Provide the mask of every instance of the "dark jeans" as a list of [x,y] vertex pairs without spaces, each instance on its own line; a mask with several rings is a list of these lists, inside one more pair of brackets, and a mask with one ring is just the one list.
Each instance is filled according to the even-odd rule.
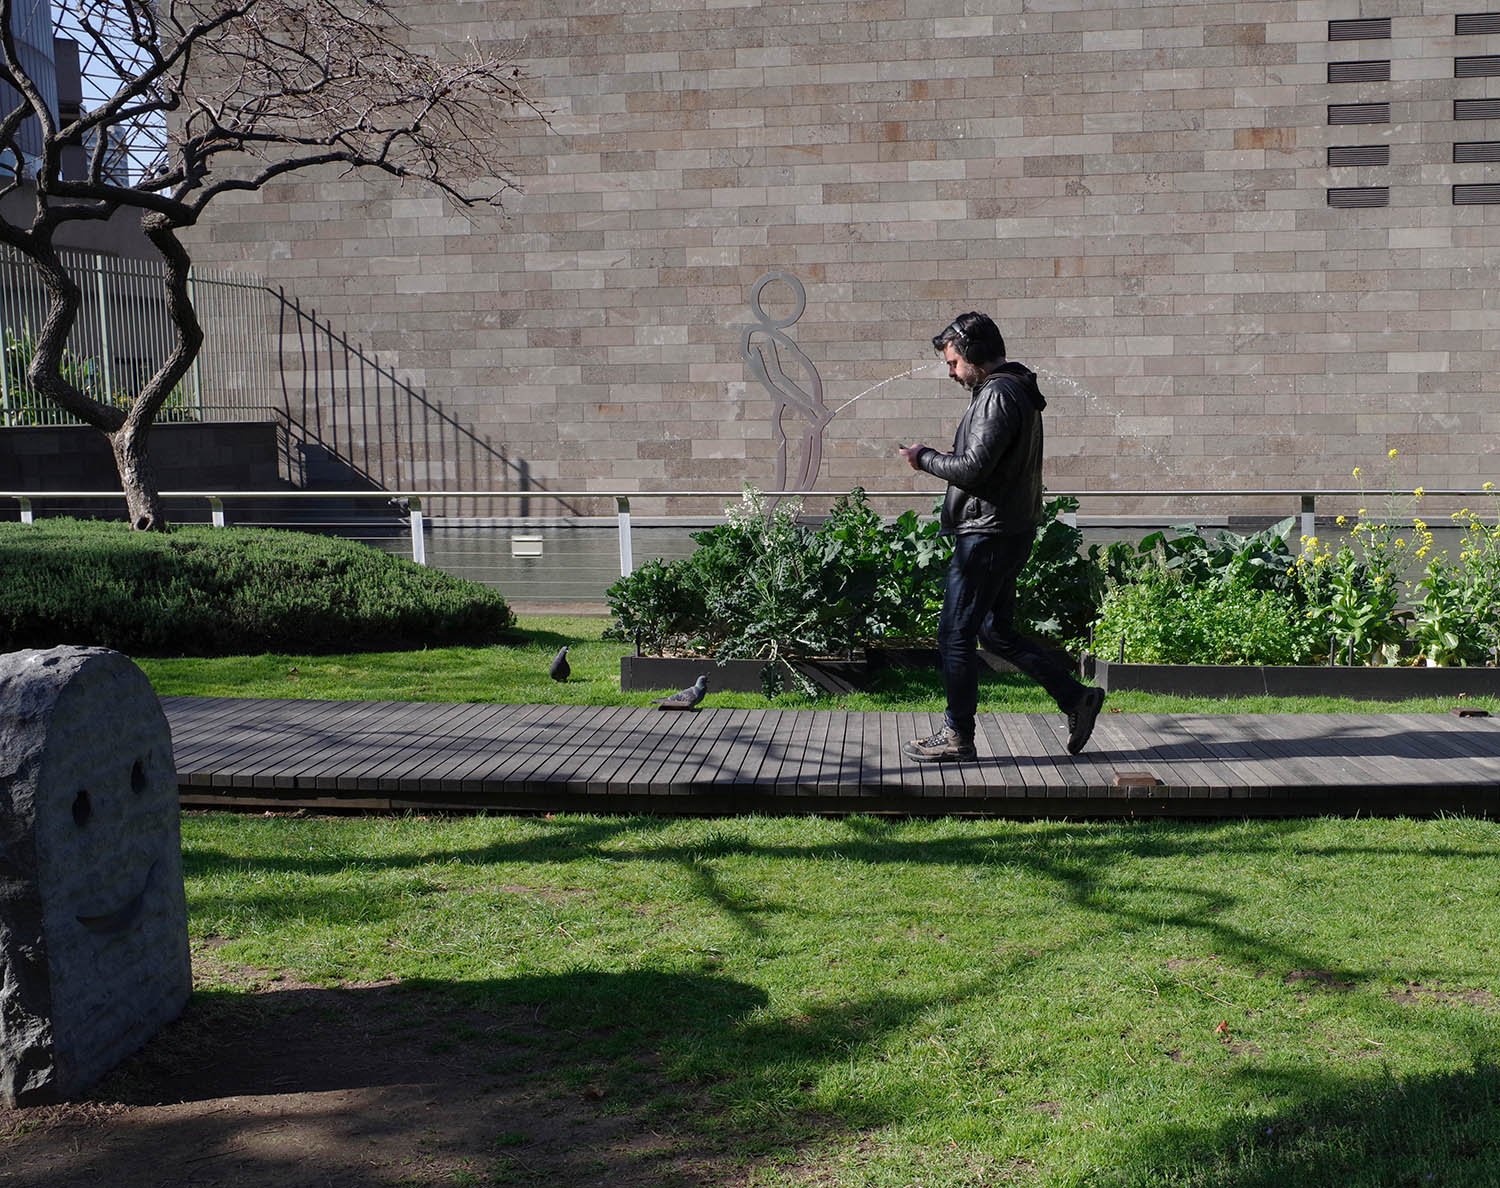
[[1085,688],[1065,667],[1014,628],[1017,579],[1030,555],[1035,532],[1012,534],[958,534],[949,569],[939,627],[938,644],[947,700],[946,723],[964,737],[973,737],[978,694],[978,665],[976,641],[982,637],[986,647],[1041,684],[1065,713],[1075,707]]

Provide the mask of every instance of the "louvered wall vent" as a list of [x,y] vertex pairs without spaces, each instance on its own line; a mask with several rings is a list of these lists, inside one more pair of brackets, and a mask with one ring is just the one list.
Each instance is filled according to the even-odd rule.
[[1455,15],[1455,35],[1478,35],[1500,33],[1500,13],[1480,13]]
[[1464,184],[1454,185],[1452,200],[1454,205],[1477,205],[1500,204],[1500,183],[1483,183],[1479,184]]
[[1454,163],[1467,163],[1500,162],[1500,142],[1486,141],[1460,142],[1455,144],[1453,157]]
[[1391,66],[1388,60],[1329,62],[1327,68],[1327,82],[1332,83],[1352,83],[1370,81],[1389,81],[1391,76]]
[[1391,37],[1391,18],[1370,18],[1366,19],[1330,20],[1328,24],[1328,41],[1343,41],[1373,39],[1385,39]]
[[1389,123],[1391,116],[1391,104],[1386,102],[1328,105],[1328,124],[1333,125],[1366,124]]
[[1462,120],[1500,119],[1500,99],[1468,99],[1454,101],[1454,120]]
[[1363,208],[1384,207],[1389,205],[1389,187],[1370,187],[1332,188],[1327,191],[1328,206],[1338,208]]
[[1330,167],[1371,165],[1381,166],[1390,164],[1390,145],[1352,145],[1350,146],[1330,146],[1327,151],[1327,162]]
[[1455,58],[1455,77],[1461,78],[1476,77],[1487,77],[1500,75],[1500,55],[1481,55]]

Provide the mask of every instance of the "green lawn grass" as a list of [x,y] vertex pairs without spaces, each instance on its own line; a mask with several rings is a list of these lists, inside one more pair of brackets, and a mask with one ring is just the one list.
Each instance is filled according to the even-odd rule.
[[[631,646],[599,638],[608,620],[581,616],[525,616],[505,643],[490,647],[451,647],[338,655],[269,655],[204,658],[135,658],[161,695],[436,701],[536,704],[648,705],[660,692],[622,692],[619,687],[619,662]],[[867,691],[815,700],[795,693],[769,700],[758,694],[713,691],[705,705],[720,708],[809,707],[865,711],[939,712],[944,708],[942,684],[936,670],[889,670]],[[1186,713],[1369,712],[1445,712],[1452,699],[1421,699],[1384,703],[1330,697],[1308,698],[1267,697],[1220,699],[1122,692],[1110,695],[1110,707],[1125,712]],[[980,712],[1052,712],[1056,707],[1038,686],[1018,674],[994,674],[981,680]],[[569,642],[572,678],[562,685],[547,677],[547,667],[557,648]],[[1500,699],[1475,698],[1473,705],[1500,712]],[[703,665],[712,680],[712,660]]]
[[[243,980],[211,973],[246,966],[356,993],[380,978],[454,1002],[453,1058],[530,1069],[539,1092],[577,1103],[579,1086],[655,1135],[688,1136],[696,1182],[881,1188],[1008,1184],[1070,1188],[1339,1188],[1500,1184],[1500,995],[1495,954],[1500,951],[1500,824],[1465,819],[1113,824],[795,819],[672,820],[583,818],[304,819],[187,815],[182,832],[192,935],[210,973],[197,1002],[243,996]],[[514,1123],[503,1127],[474,1182],[548,1184],[546,1159]],[[603,1173],[630,1153],[600,1152]]]

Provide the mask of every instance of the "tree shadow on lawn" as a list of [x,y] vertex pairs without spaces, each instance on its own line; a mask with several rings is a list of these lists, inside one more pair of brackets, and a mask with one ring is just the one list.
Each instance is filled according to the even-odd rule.
[[105,1184],[115,1188],[194,1182],[285,1188],[457,1182],[551,1185],[692,1186],[726,1184],[747,1160],[899,1117],[913,1105],[897,1086],[815,1110],[786,1088],[843,1061],[849,1046],[900,1026],[929,1004],[882,992],[786,1020],[757,1019],[766,995],[756,987],[718,976],[641,971],[582,972],[462,983],[382,983],[335,988],[256,982],[253,989],[199,991],[184,1014],[78,1104],[15,1111],[0,1127],[1,1183],[18,1186]]
[[1091,1188],[1426,1188],[1493,1188],[1500,1179],[1500,1066],[1482,1059],[1464,1071],[1394,1078],[1389,1072],[1349,1079],[1305,1069],[1251,1070],[1236,1075],[1243,1091],[1283,1105],[1278,1110],[1209,1127],[1168,1125],[1143,1132],[1121,1150],[1111,1169],[1088,1180]]
[[[1391,972],[1350,969],[1340,958],[1284,943],[1231,921],[1246,899],[1201,883],[1157,881],[1147,884],[1122,880],[1114,873],[1123,865],[1145,859],[1264,859],[1280,856],[1318,823],[1299,821],[1261,823],[1251,831],[1234,822],[1182,826],[1157,823],[1097,826],[1060,822],[1016,828],[1004,822],[974,822],[962,837],[902,836],[902,823],[855,817],[844,822],[850,836],[802,845],[756,842],[732,818],[711,822],[700,839],[668,843],[659,836],[674,824],[665,818],[587,818],[546,821],[541,835],[463,850],[434,850],[429,839],[415,845],[411,856],[371,858],[349,855],[243,857],[193,845],[185,851],[185,871],[190,879],[253,868],[315,876],[362,866],[378,871],[445,862],[536,865],[606,856],[610,862],[655,862],[686,871],[703,896],[753,935],[763,931],[756,916],[778,906],[725,891],[714,861],[732,857],[851,861],[881,867],[1011,868],[1051,885],[1069,906],[1094,914],[1110,929],[1178,927],[1201,934],[1212,951],[1252,969],[1284,974],[1311,969],[1351,984]],[[1307,854],[1324,860],[1358,857],[1465,863],[1453,882],[1473,882],[1475,862],[1489,863],[1500,879],[1500,852],[1482,845],[1314,845]],[[328,894],[316,888],[303,897],[279,890],[266,896],[258,909],[272,921],[311,912],[332,919],[367,919],[380,908],[360,891]]]

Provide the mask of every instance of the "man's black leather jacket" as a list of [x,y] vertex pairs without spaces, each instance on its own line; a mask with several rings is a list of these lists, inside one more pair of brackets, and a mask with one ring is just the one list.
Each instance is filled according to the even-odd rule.
[[1019,363],[1006,361],[977,387],[956,431],[952,454],[926,448],[916,458],[921,469],[949,483],[940,518],[944,533],[1015,533],[1034,529],[1042,520],[1042,478],[1043,430],[1041,412],[1046,403],[1037,385],[1035,374]]

